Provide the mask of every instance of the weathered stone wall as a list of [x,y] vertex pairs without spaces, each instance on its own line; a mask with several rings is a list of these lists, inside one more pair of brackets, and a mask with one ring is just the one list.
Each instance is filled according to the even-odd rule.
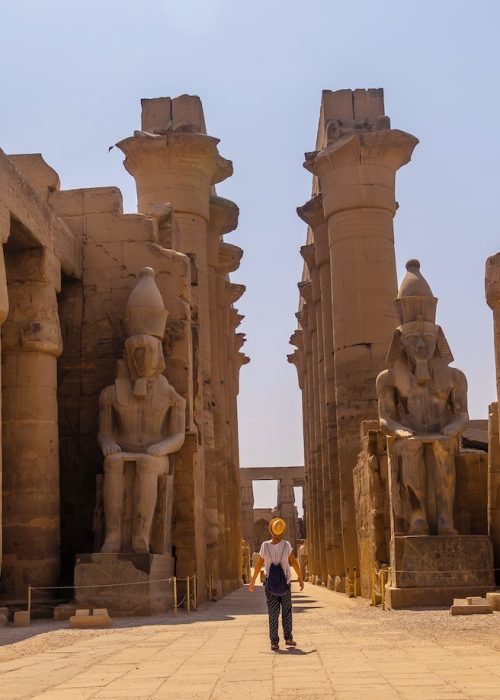
[[0,594],[25,597],[27,582],[48,585],[72,581],[75,554],[99,550],[101,536],[100,489],[103,457],[97,445],[99,393],[115,379],[115,364],[122,354],[124,335],[122,325],[126,301],[142,267],[152,267],[169,316],[164,342],[168,381],[186,398],[186,441],[175,457],[173,544],[177,576],[198,575],[200,601],[206,596],[208,576],[212,577],[216,594],[228,591],[241,583],[241,545],[237,405],[239,369],[249,360],[241,351],[245,335],[235,332],[242,319],[233,305],[246,288],[230,283],[229,274],[238,268],[242,250],[222,241],[222,236],[237,227],[237,205],[216,195],[214,185],[232,174],[232,165],[218,154],[217,139],[207,136],[200,98],[185,95],[174,99],[143,100],[142,130],[117,145],[126,153],[126,167],[136,180],[140,214],[123,214],[121,193],[112,187],[60,191],[59,176],[37,155],[0,156],[0,303],[0,324],[4,321],[2,362],[5,568],[0,583]]

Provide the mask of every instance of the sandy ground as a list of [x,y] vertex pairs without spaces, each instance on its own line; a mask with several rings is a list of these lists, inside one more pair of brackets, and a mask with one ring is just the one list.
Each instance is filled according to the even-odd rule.
[[439,700],[451,699],[500,698],[500,614],[454,617],[444,610],[386,612],[370,607],[365,599],[353,599],[306,584],[304,592],[294,591],[294,634],[299,646],[296,650],[269,651],[265,598],[260,586],[253,595],[244,587],[216,603],[207,604],[196,613],[137,619],[116,619],[111,630],[69,630],[66,622],[35,621],[30,628],[5,628],[0,631],[0,698],[206,698],[213,700],[220,698],[338,698],[342,700],[392,698]]

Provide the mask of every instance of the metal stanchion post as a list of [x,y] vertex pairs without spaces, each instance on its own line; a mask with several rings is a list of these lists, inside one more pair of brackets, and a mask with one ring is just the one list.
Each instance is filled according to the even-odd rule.
[[174,576],[172,580],[173,586],[173,606],[174,614],[177,614],[177,603],[178,605],[177,596],[177,580],[175,576]]
[[30,584],[28,587],[28,602],[27,609],[30,619],[31,619],[32,596],[32,588]]
[[186,580],[187,580],[187,592],[186,596],[187,606],[187,611],[189,614],[190,610],[190,585],[190,579],[189,574]]
[[385,610],[385,571],[383,568],[380,573],[380,582],[381,596],[381,600],[382,610]]
[[193,594],[194,606],[194,610],[197,610],[197,578],[196,573],[193,578]]

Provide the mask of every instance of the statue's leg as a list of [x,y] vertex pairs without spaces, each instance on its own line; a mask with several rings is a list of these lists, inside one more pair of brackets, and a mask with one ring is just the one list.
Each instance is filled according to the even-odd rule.
[[401,477],[402,485],[407,494],[410,512],[410,535],[429,535],[429,528],[427,514],[427,489],[426,466],[424,460],[424,445],[420,440],[414,439],[401,438],[394,441],[393,447],[394,451],[401,463]]
[[105,519],[105,540],[100,552],[119,552],[121,547],[121,528],[123,485],[123,469],[124,461],[121,452],[107,456],[104,460],[103,503]]
[[133,551],[139,553],[149,553],[149,545],[151,526],[157,499],[158,487],[158,479],[168,468],[168,456],[155,457],[148,455],[141,455],[137,457],[136,466],[134,502],[135,506],[132,542]]
[[438,535],[457,535],[458,533],[454,527],[454,515],[455,483],[456,477],[455,458],[458,448],[458,444],[456,438],[443,438],[432,443],[432,447],[436,463],[436,469],[434,477],[436,496],[437,522]]

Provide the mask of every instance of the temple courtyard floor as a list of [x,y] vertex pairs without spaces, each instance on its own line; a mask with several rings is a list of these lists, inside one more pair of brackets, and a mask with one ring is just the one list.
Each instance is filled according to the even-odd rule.
[[402,700],[500,699],[500,613],[452,618],[446,610],[389,612],[371,608],[364,599],[353,599],[307,584],[303,592],[294,592],[294,635],[298,643],[297,649],[270,652],[264,593],[260,585],[252,595],[245,586],[218,602],[205,605],[196,613],[144,619],[116,619],[111,630],[69,630],[66,622],[35,621],[29,629],[0,628],[0,698],[84,699],[89,698],[150,698],[223,700],[297,698],[337,698],[341,700]]

